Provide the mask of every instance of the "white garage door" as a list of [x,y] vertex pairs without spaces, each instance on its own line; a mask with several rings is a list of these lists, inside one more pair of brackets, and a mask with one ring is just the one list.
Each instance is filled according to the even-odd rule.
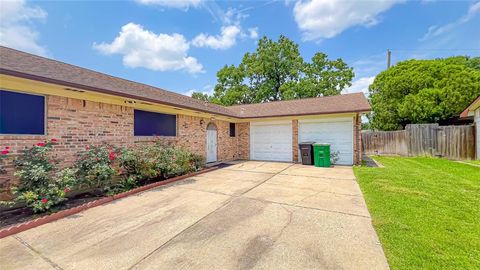
[[291,121],[285,122],[253,122],[250,126],[250,159],[255,160],[286,161],[292,162],[292,128]]
[[339,159],[336,164],[349,165],[353,165],[353,118],[347,118],[317,119],[299,120],[299,142],[313,141],[321,143],[327,143],[331,144],[331,153],[338,152],[339,154]]

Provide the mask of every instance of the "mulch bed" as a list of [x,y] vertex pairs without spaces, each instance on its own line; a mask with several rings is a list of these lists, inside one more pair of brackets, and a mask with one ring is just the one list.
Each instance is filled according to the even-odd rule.
[[58,206],[51,209],[51,211],[40,213],[34,213],[30,208],[24,207],[9,209],[8,208],[0,211],[0,229],[8,227],[14,224],[26,222],[32,220],[63,210],[75,207],[101,198],[104,196],[99,196],[92,194],[86,193],[88,194],[81,194],[69,199],[63,204]]

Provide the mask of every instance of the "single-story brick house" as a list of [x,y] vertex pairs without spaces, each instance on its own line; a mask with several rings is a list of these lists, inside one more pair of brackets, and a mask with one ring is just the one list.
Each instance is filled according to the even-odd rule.
[[480,161],[480,96],[479,96],[461,113],[460,118],[472,117],[473,115],[474,119],[475,129],[476,139],[475,143],[476,147],[476,159]]
[[[299,162],[298,141],[315,141],[331,143],[332,151],[339,151],[339,164],[351,165],[361,163],[361,115],[371,110],[369,103],[362,93],[348,94],[336,96],[226,107],[209,103],[147,85],[127,80],[0,46],[0,147],[9,145],[14,153],[41,140],[56,138],[60,141],[55,150],[67,163],[73,161],[75,152],[89,144],[105,142],[118,145],[131,145],[159,140],[184,146],[204,156],[208,162],[238,159],[267,160],[293,162]],[[7,188],[8,180],[3,179],[3,189]]]

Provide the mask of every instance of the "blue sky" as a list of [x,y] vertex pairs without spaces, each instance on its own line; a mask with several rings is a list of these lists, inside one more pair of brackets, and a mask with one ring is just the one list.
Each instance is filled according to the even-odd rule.
[[162,0],[102,1],[17,1],[1,0],[0,5],[0,44],[127,79],[152,85],[180,93],[187,94],[193,90],[211,93],[216,81],[216,72],[226,64],[238,64],[246,52],[255,50],[258,39],[264,35],[274,39],[283,34],[298,43],[304,59],[309,60],[317,51],[327,53],[330,58],[341,58],[354,68],[356,75],[352,87],[345,92],[365,91],[374,78],[386,65],[386,49],[392,49],[392,63],[412,58],[422,59],[460,55],[480,56],[480,1],[407,1],[403,0],[379,1],[316,0],[246,1]]

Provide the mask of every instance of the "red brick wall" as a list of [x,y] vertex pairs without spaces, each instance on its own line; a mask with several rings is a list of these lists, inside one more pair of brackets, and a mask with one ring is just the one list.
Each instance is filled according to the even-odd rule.
[[361,119],[361,115],[357,114],[356,113],[354,124],[353,132],[354,132],[353,136],[354,136],[353,144],[354,148],[354,164],[359,165],[361,164],[362,158],[362,145],[361,132],[362,124]]
[[293,161],[294,163],[298,163],[299,162],[298,151],[299,153],[298,144],[298,120],[292,120],[292,135],[293,133],[292,140],[292,151]]
[[[177,144],[183,146],[200,155],[206,156],[206,128],[211,119],[205,118],[181,115],[177,115],[177,137],[139,137],[133,136],[133,108],[54,96],[47,96],[47,135],[29,136],[0,136],[0,148],[10,146],[12,156],[19,154],[22,149],[29,147],[39,142],[55,138],[59,141],[54,147],[55,153],[61,161],[61,166],[69,166],[75,159],[75,153],[84,149],[88,145],[96,145],[106,142],[113,145],[122,146],[132,146],[137,144],[152,143],[156,141],[161,141],[171,144]],[[229,137],[229,122],[214,120],[218,134],[217,143],[218,149],[217,156],[219,161],[237,159],[240,155],[238,150],[240,134],[238,127],[236,137]],[[8,199],[11,184],[14,180],[12,164],[7,164],[7,174],[0,176],[0,200]]]
[[240,159],[248,160],[250,156],[250,123],[246,122],[248,123],[239,123],[237,124],[238,130],[237,128],[238,144],[238,148],[237,146],[239,156],[237,157]]

